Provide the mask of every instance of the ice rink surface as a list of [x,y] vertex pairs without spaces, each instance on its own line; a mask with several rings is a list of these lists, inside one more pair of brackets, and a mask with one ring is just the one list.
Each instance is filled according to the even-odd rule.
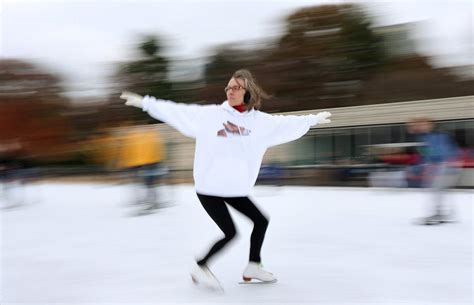
[[70,305],[74,304],[103,305],[123,303],[136,304],[274,304],[388,305],[473,304],[473,278],[472,191],[450,191],[445,200],[456,207],[458,223],[433,226],[414,225],[414,221],[427,213],[430,195],[422,190],[304,187],[256,187],[252,197],[271,219],[262,253],[264,267],[276,275],[280,282],[270,285],[239,285],[241,274],[247,262],[251,222],[231,209],[239,233],[235,241],[209,265],[220,281],[226,293],[218,294],[198,289],[192,284],[189,274],[194,262],[221,233],[202,208],[191,185],[179,185],[166,189],[166,196],[173,204],[148,215],[133,216],[138,208],[132,205],[130,187],[119,185],[79,183],[40,183],[29,186],[23,195],[26,205],[8,209],[8,198],[0,195],[1,206],[1,281],[0,304]]

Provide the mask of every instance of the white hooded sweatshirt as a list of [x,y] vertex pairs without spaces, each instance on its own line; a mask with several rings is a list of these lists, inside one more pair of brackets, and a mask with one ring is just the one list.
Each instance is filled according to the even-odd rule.
[[143,100],[143,110],[149,113],[153,117],[170,125],[186,136],[196,138],[196,143],[193,174],[197,194],[225,197],[233,197],[248,196],[257,179],[264,153],[269,147],[298,139],[306,133],[312,125],[317,124],[318,118],[314,115],[295,116],[272,115],[252,109],[241,113],[229,105],[227,101],[220,105],[202,105],[177,103],[145,96]]

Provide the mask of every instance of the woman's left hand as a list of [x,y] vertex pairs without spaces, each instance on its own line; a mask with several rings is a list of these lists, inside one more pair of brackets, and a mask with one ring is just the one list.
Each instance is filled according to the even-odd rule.
[[313,122],[311,125],[322,124],[329,123],[332,121],[328,118],[332,115],[330,112],[326,111],[322,112],[321,112],[316,115],[310,115]]

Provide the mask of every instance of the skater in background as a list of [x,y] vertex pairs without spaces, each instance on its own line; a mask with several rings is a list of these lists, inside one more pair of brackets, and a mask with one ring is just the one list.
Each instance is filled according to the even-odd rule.
[[144,211],[150,211],[159,208],[159,203],[160,199],[157,194],[156,187],[157,180],[161,174],[165,157],[165,148],[160,135],[154,126],[142,125],[133,126],[130,121],[129,126],[121,127],[117,134],[115,156],[115,166],[120,169],[125,174],[125,178],[132,181],[134,204],[138,207],[142,207]]
[[1,208],[8,209],[17,208],[23,206],[26,202],[26,186],[28,175],[28,168],[25,161],[22,157],[23,156],[22,149],[22,141],[18,138],[9,140],[0,143],[0,198],[4,199],[5,203],[0,206]]
[[206,212],[224,233],[224,237],[216,242],[203,257],[197,260],[197,265],[191,274],[193,281],[208,287],[220,289],[219,283],[208,267],[209,261],[235,237],[236,230],[227,205],[232,207],[250,219],[254,225],[250,240],[249,262],[243,273],[244,281],[249,282],[253,279],[265,282],[275,282],[276,278],[273,274],[262,269],[260,253],[269,221],[248,196],[256,181],[264,154],[269,147],[298,139],[306,133],[311,126],[329,122],[330,112],[321,112],[315,115],[294,116],[272,115],[259,111],[262,101],[268,97],[248,70],[238,70],[232,76],[224,90],[228,99],[219,105],[194,105],[177,103],[148,96],[143,97],[132,92],[123,92],[121,98],[126,100],[126,105],[138,107],[149,113],[151,116],[172,126],[186,136],[196,139],[195,155],[193,173],[197,196]]
[[418,118],[413,120],[409,124],[410,131],[415,137],[417,141],[424,145],[417,148],[420,158],[418,163],[410,167],[408,173],[408,178],[419,182],[421,187],[429,188],[431,191],[431,210],[429,215],[421,219],[420,224],[430,225],[450,222],[454,221],[454,206],[445,201],[445,196],[446,190],[456,185],[460,172],[459,161],[460,163],[460,152],[459,148],[453,139],[447,134],[435,130],[433,122],[427,118]]

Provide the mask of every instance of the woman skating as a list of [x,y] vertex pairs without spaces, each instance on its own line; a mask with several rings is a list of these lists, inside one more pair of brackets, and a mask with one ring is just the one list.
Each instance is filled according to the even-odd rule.
[[262,100],[268,97],[258,85],[252,74],[247,70],[238,70],[233,74],[225,88],[227,100],[219,105],[191,105],[162,100],[129,92],[123,92],[121,98],[126,100],[126,105],[142,108],[152,116],[172,126],[186,136],[196,138],[196,144],[193,174],[197,196],[206,211],[224,234],[224,237],[213,244],[205,256],[197,261],[196,267],[191,274],[194,281],[210,288],[220,287],[219,283],[208,267],[208,262],[235,237],[236,230],[227,206],[229,205],[249,218],[254,224],[250,242],[249,262],[243,273],[244,281],[258,280],[265,282],[275,282],[276,278],[273,274],[262,269],[260,253],[268,224],[268,220],[248,196],[256,181],[264,154],[269,147],[295,140],[303,136],[311,126],[329,122],[330,112],[322,112],[315,115],[294,116],[272,115],[259,111]]

